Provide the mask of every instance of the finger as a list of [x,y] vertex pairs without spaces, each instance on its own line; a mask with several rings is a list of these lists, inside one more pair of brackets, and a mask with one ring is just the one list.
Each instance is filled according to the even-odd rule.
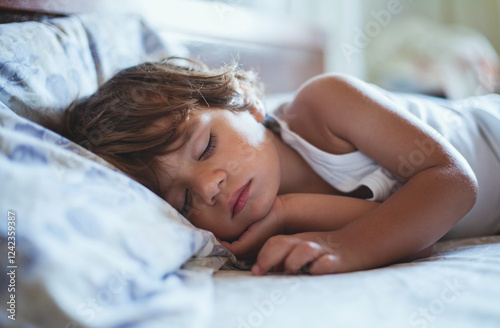
[[296,245],[300,243],[302,240],[298,238],[284,235],[277,235],[267,240],[261,249],[259,253],[255,264],[252,269],[252,273],[255,275],[262,275],[269,271],[273,267],[278,267],[284,260]]
[[220,243],[225,247],[233,254],[238,258],[243,257],[249,253],[259,245],[259,239],[257,235],[255,239],[253,238],[247,237],[244,239],[238,239],[234,241],[230,242],[224,241]]
[[318,244],[314,242],[308,241],[303,241],[303,242],[295,246],[291,251],[286,258],[284,262],[284,266],[285,272],[290,273],[295,273],[308,263],[314,261],[327,253],[327,250],[322,247]]
[[350,271],[345,264],[338,255],[332,254],[325,254],[318,258],[310,265],[309,269],[309,273],[313,275],[319,275],[333,273],[339,273],[346,272]]
[[227,242],[222,240],[219,240],[219,243],[223,246],[230,251],[232,250],[230,250],[231,246],[230,243]]
[[268,238],[272,236],[273,222],[265,218],[255,222],[248,227],[238,239],[230,243],[226,242],[227,246],[224,246],[230,250],[236,257],[241,256],[250,252],[255,253],[259,250]]
[[251,258],[255,259],[258,250],[252,245],[247,246],[242,244],[241,241],[237,240],[236,241],[230,242],[225,241],[221,241],[221,244],[234,255],[237,259],[242,260]]

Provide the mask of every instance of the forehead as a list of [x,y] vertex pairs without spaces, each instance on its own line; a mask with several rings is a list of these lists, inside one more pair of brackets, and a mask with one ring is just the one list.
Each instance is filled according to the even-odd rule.
[[199,128],[200,122],[195,112],[192,112],[187,115],[183,121],[179,123],[175,123],[172,117],[163,118],[158,120],[151,128],[150,126],[150,132],[156,135],[161,135],[165,133],[165,131],[172,130],[176,131],[174,139],[172,143],[166,146],[163,153],[168,154],[183,149],[192,136],[194,132]]

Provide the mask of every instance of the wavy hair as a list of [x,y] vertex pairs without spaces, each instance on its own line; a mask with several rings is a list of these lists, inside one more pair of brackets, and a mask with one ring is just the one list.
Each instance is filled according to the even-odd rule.
[[[248,101],[244,90],[250,90],[260,97],[263,88],[252,71],[240,71],[235,63],[211,70],[202,63],[188,59],[170,58],[160,63],[148,62],[121,70],[89,97],[74,103],[63,112],[62,120],[54,130],[71,140],[83,146],[112,164],[129,176],[163,197],[157,173],[159,166],[158,157],[173,151],[171,146],[179,140],[185,140],[184,125],[191,111],[212,108],[220,108],[235,111],[245,111],[255,104]],[[180,59],[182,64],[176,64]]]

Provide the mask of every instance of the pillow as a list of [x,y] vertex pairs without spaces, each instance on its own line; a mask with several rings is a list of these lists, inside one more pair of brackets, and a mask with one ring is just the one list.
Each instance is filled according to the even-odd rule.
[[49,114],[66,107],[77,97],[91,95],[97,88],[97,77],[94,63],[85,31],[79,19],[74,17],[53,19],[42,22],[31,22],[0,24],[0,100],[16,113],[36,122],[42,119],[41,113]]
[[288,92],[284,93],[281,93],[269,94],[264,97],[263,101],[266,111],[267,114],[274,114],[280,107],[282,105],[286,103],[292,102],[295,96],[295,92]]
[[[194,227],[167,203],[143,186],[113,169],[111,165],[81,147],[35,123],[42,115],[63,109],[77,96],[85,96],[95,91],[99,82],[122,65],[132,65],[152,53],[156,56],[169,55],[161,40],[149,35],[146,50],[137,50],[116,60],[106,58],[113,51],[100,49],[110,42],[122,42],[127,39],[122,33],[128,35],[131,49],[144,40],[143,32],[154,33],[139,21],[131,22],[131,17],[111,20],[121,28],[102,33],[116,33],[116,37],[97,36],[99,24],[108,25],[109,20],[88,16],[51,19],[42,23],[31,22],[0,25],[0,168],[0,212],[3,217],[0,229],[0,243],[6,252],[9,233],[15,232],[15,258],[8,264],[7,253],[0,260],[3,267],[14,266],[16,291],[16,321],[0,316],[0,325],[63,327],[95,326],[118,327],[133,325],[149,327],[180,326],[201,326],[209,322],[210,305],[213,297],[210,273],[234,257],[214,239],[213,234]],[[11,294],[7,288],[0,290],[0,298],[7,303]],[[8,286],[10,277],[4,274],[0,278],[2,286]],[[8,228],[8,220],[15,221],[14,230]]]
[[64,109],[77,98],[87,96],[96,91],[97,87],[121,69],[147,61],[157,61],[170,56],[189,56],[187,49],[182,45],[168,40],[153,30],[138,17],[130,15],[111,15],[88,14],[77,16],[51,19],[40,22],[31,22],[0,24],[0,100],[16,113],[38,123],[44,118],[39,114],[49,114]]
[[[82,15],[78,17],[86,31],[97,73],[98,83],[101,84],[110,78],[118,71],[123,68],[131,66],[147,61],[160,61],[169,56],[189,57],[189,52],[186,47],[177,42],[166,39],[163,33],[158,33],[142,21],[139,17],[119,15],[105,15],[93,14],[91,15]],[[120,26],[120,32],[117,33],[116,26]]]
[[[17,307],[16,322],[8,320],[3,325],[21,323],[54,327],[100,326],[117,327],[141,320],[145,323],[163,319],[189,326],[207,319],[206,307],[212,302],[211,282],[206,274],[187,271],[179,268],[193,256],[202,257],[212,254],[220,257],[219,267],[230,254],[221,246],[215,247],[214,235],[193,227],[168,204],[140,184],[117,172],[60,147],[69,141],[15,114],[0,103],[0,178],[2,185],[0,208],[3,217],[0,229],[0,243],[6,252],[8,241],[14,241],[15,255],[8,264],[6,253],[0,261],[3,267],[14,266]],[[0,291],[0,298],[6,301],[10,299],[10,292],[5,288]],[[4,274],[0,278],[3,286],[8,286],[10,277]],[[15,222],[13,230],[8,228],[9,217]],[[9,231],[15,231],[14,238],[9,239]],[[207,263],[217,264],[217,259]]]

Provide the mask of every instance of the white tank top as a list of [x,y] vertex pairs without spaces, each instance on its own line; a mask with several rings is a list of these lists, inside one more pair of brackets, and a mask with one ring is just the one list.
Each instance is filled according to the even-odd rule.
[[[384,95],[428,124],[439,138],[444,138],[454,146],[466,159],[477,177],[479,186],[478,198],[472,210],[465,216],[446,234],[444,238],[459,238],[494,234],[500,232],[500,95],[493,95],[470,98],[459,101],[451,101],[422,96],[395,94],[379,89]],[[288,124],[275,115],[269,114],[266,125],[281,137],[284,142],[298,152],[317,174],[334,187],[343,192],[348,193],[363,185],[369,188],[374,195],[370,200],[384,201],[403,185],[393,174],[359,151],[338,155],[320,150],[289,129]],[[420,145],[421,154],[416,154],[414,158],[401,159],[401,168],[410,170],[412,162],[419,159],[418,155],[425,156],[425,145]],[[416,145],[417,153],[420,147]]]

